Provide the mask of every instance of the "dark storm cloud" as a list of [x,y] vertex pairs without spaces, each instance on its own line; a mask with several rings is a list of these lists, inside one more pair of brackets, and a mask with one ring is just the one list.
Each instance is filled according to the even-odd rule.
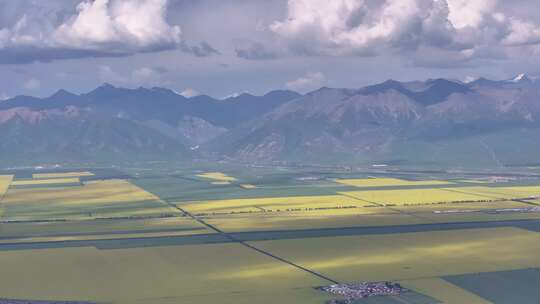
[[138,53],[151,53],[173,49],[172,47],[159,49],[136,50],[131,52],[127,50],[116,51],[94,50],[86,50],[63,48],[24,47],[8,47],[10,48],[0,49],[0,64],[29,64],[37,62],[51,62],[57,60],[89,58],[120,57],[129,56]]

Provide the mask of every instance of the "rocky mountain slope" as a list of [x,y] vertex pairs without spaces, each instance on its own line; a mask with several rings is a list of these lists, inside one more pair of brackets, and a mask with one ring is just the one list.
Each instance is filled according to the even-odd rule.
[[251,122],[230,132],[224,137],[214,142],[214,148],[219,147],[229,156],[249,160],[274,160],[279,159],[316,162],[331,161],[402,161],[459,163],[480,161],[498,165],[534,162],[539,157],[532,151],[537,148],[540,131],[540,85],[525,75],[506,81],[491,81],[482,79],[469,83],[440,79],[417,82],[403,82],[390,81],[356,90],[323,88],[286,103],[255,122]]
[[262,96],[244,94],[220,101],[205,95],[187,98],[165,88],[123,89],[106,84],[86,94],[77,95],[62,90],[47,98],[20,96],[0,103],[0,160],[6,163],[16,160],[46,161],[51,160],[94,160],[159,159],[224,158],[260,162],[279,160],[316,163],[392,162],[502,165],[540,163],[536,154],[540,145],[540,83],[524,74],[508,80],[498,81],[479,79],[469,83],[444,79],[408,82],[389,81],[358,89],[324,88],[302,95],[289,91],[274,91]]

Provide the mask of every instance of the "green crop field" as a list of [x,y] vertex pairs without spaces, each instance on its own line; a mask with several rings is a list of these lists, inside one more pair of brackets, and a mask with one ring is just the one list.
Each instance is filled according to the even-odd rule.
[[235,244],[173,247],[175,246],[132,249],[98,250],[91,248],[72,248],[18,251],[0,251],[0,258],[3,262],[3,275],[10,278],[1,284],[0,293],[3,297],[29,299],[83,300],[99,302],[130,303],[217,303],[273,303],[277,302],[310,303],[323,303],[327,296],[314,290],[311,286],[318,286],[326,283],[294,268]]
[[476,273],[452,276],[444,277],[446,281],[472,293],[477,294],[494,303],[509,304],[515,303],[526,304],[530,304],[537,303],[540,296],[540,291],[538,288],[538,283],[540,279],[540,269],[536,268],[525,269],[505,271]]
[[254,242],[255,245],[267,251],[343,281],[359,281],[403,280],[471,273],[517,269],[540,266],[540,261],[535,251],[540,249],[540,234],[516,228],[494,228],[492,229],[479,229],[396,234],[326,238],[317,238],[301,240],[287,240]]
[[106,181],[89,181],[78,187],[15,189],[9,189],[2,200],[4,212],[3,219],[8,220],[41,220],[98,218],[136,216],[165,215],[171,215],[178,212],[163,202],[158,197],[124,180],[108,180]]

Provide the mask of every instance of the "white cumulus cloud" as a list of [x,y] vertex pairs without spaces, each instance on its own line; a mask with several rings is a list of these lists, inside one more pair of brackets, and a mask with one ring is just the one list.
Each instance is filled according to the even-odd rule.
[[24,89],[32,91],[34,90],[38,90],[41,86],[41,82],[37,79],[32,78],[24,82],[23,87]]
[[168,80],[165,79],[166,72],[160,68],[146,67],[146,66],[135,68],[129,72],[120,72],[107,65],[98,66],[97,73],[98,77],[101,82],[115,85],[126,86],[158,86],[168,84]]
[[287,18],[270,24],[270,28],[293,52],[315,55],[375,55],[396,50],[416,51],[420,49],[434,49],[455,52],[454,57],[461,57],[468,60],[487,47],[510,47],[528,44],[540,44],[540,27],[533,22],[509,15],[500,9],[496,0],[384,0],[378,1],[356,0],[289,0]]
[[165,19],[167,4],[167,0],[126,0],[120,1],[100,0],[82,2],[77,8],[78,14],[59,26],[53,34],[56,43],[70,47],[83,48],[99,48],[102,44],[113,45],[118,44],[121,51],[132,48],[136,50],[140,49],[169,47],[180,43],[181,31],[179,27],[168,25]]
[[40,60],[44,61],[56,59],[92,56],[118,56],[176,48],[180,46],[182,42],[181,30],[179,26],[168,24],[166,19],[167,11],[167,0],[84,0],[77,5],[75,13],[69,16],[62,18],[60,22],[48,19],[44,16],[30,16],[24,15],[11,27],[0,28],[0,63],[22,63]]

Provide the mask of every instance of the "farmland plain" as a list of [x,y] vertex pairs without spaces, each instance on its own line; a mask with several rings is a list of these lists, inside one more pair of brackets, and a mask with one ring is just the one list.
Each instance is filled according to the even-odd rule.
[[[496,273],[508,280],[512,280],[510,273],[540,266],[536,252],[540,249],[540,213],[537,207],[540,184],[540,177],[520,173],[508,183],[484,182],[485,175],[423,172],[351,172],[347,170],[275,167],[251,167],[215,165],[113,169],[101,168],[72,168],[49,170],[4,170],[0,178],[0,259],[6,279],[0,285],[0,299],[85,301],[107,303],[322,303],[335,297],[313,288],[338,282],[391,281],[399,283],[412,291],[399,297],[378,297],[362,300],[357,303],[497,303],[497,296],[489,296],[482,290],[451,280],[481,273]],[[523,291],[521,297],[536,296]],[[480,179],[482,183],[467,182]]]

